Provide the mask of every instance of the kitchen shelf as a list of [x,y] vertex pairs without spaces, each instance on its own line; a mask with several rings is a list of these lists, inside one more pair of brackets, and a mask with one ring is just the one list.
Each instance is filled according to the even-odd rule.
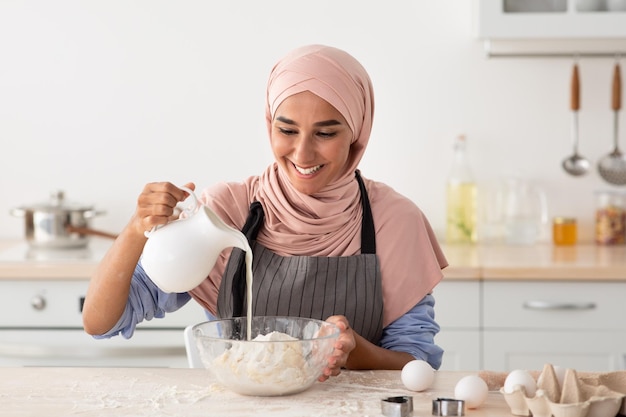
[[536,40],[532,41],[514,40],[516,41],[486,39],[484,42],[484,53],[487,58],[558,58],[573,59],[592,58],[619,59],[626,58],[626,39],[622,40],[604,40],[600,41],[580,40]]
[[475,36],[485,42],[485,52],[487,57],[550,58],[567,58],[575,55],[581,58],[609,58],[626,55],[626,11],[609,9],[606,5],[617,0],[598,0],[597,11],[588,11],[582,8],[595,0],[475,0]]

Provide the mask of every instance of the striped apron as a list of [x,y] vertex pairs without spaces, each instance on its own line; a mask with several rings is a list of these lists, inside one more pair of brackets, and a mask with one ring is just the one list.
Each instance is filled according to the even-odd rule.
[[[253,252],[253,266],[252,307],[254,316],[296,316],[324,320],[333,315],[345,315],[355,332],[376,344],[381,337],[383,305],[379,262],[376,253],[375,230],[369,200],[362,180],[357,170],[356,177],[360,188],[363,210],[361,248],[361,255],[333,257],[309,256],[280,256],[256,242],[256,237],[264,219],[264,210],[259,202],[252,202],[249,215],[242,231],[246,236]],[[220,284],[217,307],[219,318],[246,316],[246,285],[245,252],[234,247]]]

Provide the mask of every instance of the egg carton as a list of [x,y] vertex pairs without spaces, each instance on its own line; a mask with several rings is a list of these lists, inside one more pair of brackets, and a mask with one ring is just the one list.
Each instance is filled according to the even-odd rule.
[[614,417],[619,414],[626,415],[626,409],[625,394],[610,389],[603,385],[591,385],[584,382],[579,378],[575,370],[571,369],[565,369],[562,386],[552,365],[547,364],[544,368],[537,381],[537,389],[535,395],[529,397],[526,393],[526,388],[522,385],[516,385],[511,392],[507,392],[503,386],[500,390],[513,415],[521,416],[546,417]]

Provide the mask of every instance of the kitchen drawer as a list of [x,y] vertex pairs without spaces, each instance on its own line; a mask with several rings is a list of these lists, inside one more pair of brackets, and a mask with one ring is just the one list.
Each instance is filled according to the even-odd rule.
[[626,293],[626,283],[606,282],[555,282],[551,281],[531,282],[484,281],[483,286],[483,308],[484,328],[519,329],[598,330],[626,330],[626,304],[624,300]]
[[182,330],[148,329],[138,329],[131,339],[116,338],[96,340],[80,329],[6,329],[0,331],[0,367],[41,366],[140,367],[166,367],[187,368],[188,364]]
[[515,369],[541,370],[546,363],[580,371],[607,372],[625,369],[626,345],[626,332],[608,331],[554,331],[550,330],[536,331],[495,331],[485,330],[483,335],[484,359],[483,365],[485,369],[500,371],[511,371]]
[[[0,328],[83,328],[81,311],[82,303],[88,287],[88,281],[74,280],[0,280]],[[140,324],[140,328],[171,328],[182,329],[188,325],[207,320],[203,310],[195,301],[191,300],[181,309],[173,313],[167,314],[165,318],[146,321]]]
[[438,324],[443,328],[449,328],[478,329],[480,326],[480,287],[481,283],[479,281],[461,280],[458,281],[445,279],[437,285],[433,291],[433,295],[435,299],[435,318]]

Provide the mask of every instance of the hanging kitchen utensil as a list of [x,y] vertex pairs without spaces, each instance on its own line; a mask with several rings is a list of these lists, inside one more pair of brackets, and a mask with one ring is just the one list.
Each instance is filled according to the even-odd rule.
[[619,62],[616,62],[614,70],[612,88],[612,108],[614,112],[614,124],[613,128],[614,142],[614,150],[609,154],[601,159],[598,164],[598,169],[599,173],[604,180],[615,185],[622,185],[626,184],[626,159],[620,150],[618,144],[618,125],[619,111],[621,107],[621,76]]
[[571,81],[571,88],[570,107],[572,111],[572,130],[571,130],[573,141],[573,154],[569,157],[563,160],[562,166],[565,171],[571,175],[576,176],[580,176],[586,174],[588,171],[590,166],[589,161],[578,153],[579,132],[578,127],[578,111],[580,107],[580,84],[578,67],[577,63],[574,63]]

